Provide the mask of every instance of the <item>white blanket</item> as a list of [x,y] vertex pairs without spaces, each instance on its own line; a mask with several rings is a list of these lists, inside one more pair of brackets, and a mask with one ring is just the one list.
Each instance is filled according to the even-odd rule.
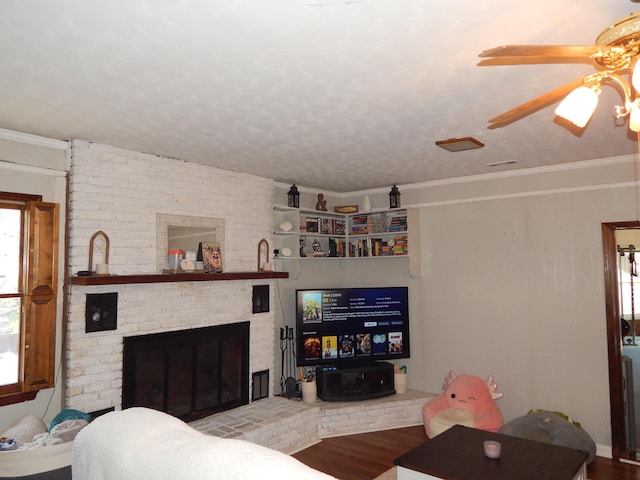
[[329,480],[334,478],[311,468],[283,453],[242,440],[228,439],[205,435],[172,416],[150,409],[136,407],[103,415],[95,420],[78,434],[73,444],[72,457],[73,480],[173,480],[180,479],[253,480],[264,479]]

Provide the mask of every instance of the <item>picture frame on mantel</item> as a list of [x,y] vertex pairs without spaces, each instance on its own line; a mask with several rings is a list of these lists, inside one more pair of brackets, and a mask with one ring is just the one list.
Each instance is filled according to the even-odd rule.
[[223,273],[223,262],[220,242],[202,242],[201,245],[203,256],[204,269],[205,273]]
[[346,205],[342,206],[335,206],[333,210],[337,213],[345,214],[358,213],[359,208],[358,205]]

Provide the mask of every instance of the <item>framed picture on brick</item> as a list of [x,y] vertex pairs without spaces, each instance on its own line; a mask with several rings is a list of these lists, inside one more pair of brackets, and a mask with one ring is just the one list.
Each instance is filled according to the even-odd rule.
[[204,269],[206,273],[220,273],[223,271],[222,254],[220,244],[219,242],[201,242],[203,257]]

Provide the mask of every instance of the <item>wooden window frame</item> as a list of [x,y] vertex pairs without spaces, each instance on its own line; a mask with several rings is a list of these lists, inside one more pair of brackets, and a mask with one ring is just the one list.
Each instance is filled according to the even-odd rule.
[[23,209],[23,236],[21,256],[21,266],[22,270],[20,290],[22,303],[20,318],[19,364],[18,383],[0,387],[0,406],[32,400],[40,390],[53,387],[55,382],[55,355],[57,312],[58,280],[59,220],[59,205],[55,203],[43,202],[41,196],[16,193],[0,192],[0,202],[20,205]]

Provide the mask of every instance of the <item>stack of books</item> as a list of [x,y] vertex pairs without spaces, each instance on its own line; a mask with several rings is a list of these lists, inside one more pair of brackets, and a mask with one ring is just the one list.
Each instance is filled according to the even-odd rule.
[[369,230],[368,229],[368,215],[358,215],[352,217],[351,222],[351,234],[354,235],[363,234],[367,234]]
[[388,231],[391,232],[398,232],[403,231],[401,232],[407,231],[407,215],[398,215],[393,217],[392,217]]
[[337,218],[313,217],[312,216],[300,215],[299,232],[302,233],[317,233],[329,235],[345,235],[345,220]]
[[408,251],[407,238],[406,236],[396,236],[394,238],[393,251],[393,255],[407,255]]
[[321,229],[320,233],[330,235],[345,235],[345,221],[341,219],[327,218],[321,218]]

